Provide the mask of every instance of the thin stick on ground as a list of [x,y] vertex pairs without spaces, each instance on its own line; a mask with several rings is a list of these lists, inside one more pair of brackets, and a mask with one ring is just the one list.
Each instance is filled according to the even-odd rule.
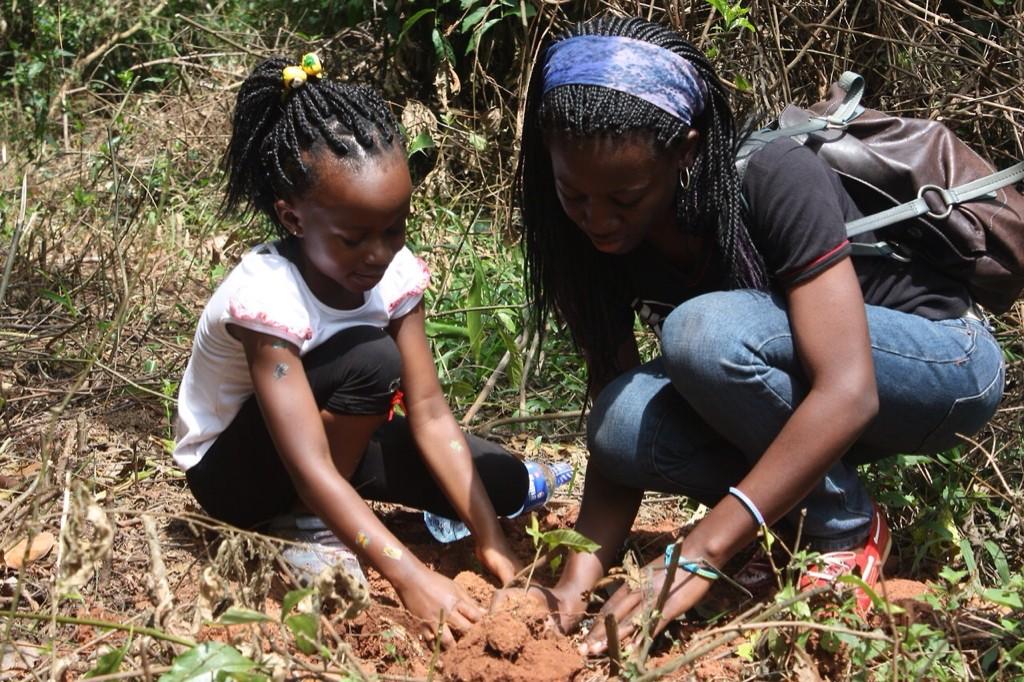
[[618,626],[614,614],[609,613],[604,617],[604,622],[607,640],[607,650],[610,663],[610,674],[617,677],[621,672],[622,666]]

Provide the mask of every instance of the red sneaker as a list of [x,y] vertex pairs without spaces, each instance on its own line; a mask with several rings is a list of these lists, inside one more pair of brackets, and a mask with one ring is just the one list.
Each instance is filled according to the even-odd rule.
[[[834,585],[838,577],[849,574],[858,575],[870,588],[874,589],[891,548],[891,536],[889,528],[881,509],[875,503],[868,537],[863,546],[852,550],[825,553],[820,556],[816,564],[810,567],[800,578],[799,586],[802,591],[824,585]],[[854,587],[857,613],[863,617],[870,612],[872,605],[871,597],[862,588]]]

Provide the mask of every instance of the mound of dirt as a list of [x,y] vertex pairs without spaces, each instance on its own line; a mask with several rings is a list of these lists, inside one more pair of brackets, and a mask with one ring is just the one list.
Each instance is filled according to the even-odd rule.
[[452,580],[461,587],[480,605],[489,605],[497,589],[481,575],[475,571],[465,570],[458,573]]
[[575,679],[584,669],[584,660],[570,640],[555,630],[548,620],[546,612],[530,598],[520,595],[507,600],[466,635],[443,658],[447,679],[458,682],[562,682]]

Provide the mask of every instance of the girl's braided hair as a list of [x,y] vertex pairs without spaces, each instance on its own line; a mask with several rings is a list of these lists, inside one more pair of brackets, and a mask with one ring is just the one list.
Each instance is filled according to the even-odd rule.
[[223,162],[228,178],[222,209],[226,214],[240,208],[247,213],[263,213],[282,236],[288,236],[273,207],[277,199],[299,197],[316,183],[315,165],[308,163],[310,157],[328,148],[341,158],[362,159],[393,149],[402,138],[397,123],[381,96],[370,87],[343,83],[326,78],[310,77],[303,86],[292,89],[285,87],[281,72],[291,62],[276,56],[259,63],[242,84],[236,100],[230,141]]
[[[577,84],[561,86],[543,94],[543,72],[548,47],[538,54],[528,88],[520,154],[513,188],[522,221],[521,237],[525,248],[527,285],[533,301],[534,322],[543,330],[547,314],[553,310],[568,326],[576,343],[586,352],[592,369],[607,378],[613,370],[614,339],[607,333],[613,324],[607,301],[622,300],[626,285],[616,277],[615,257],[598,252],[566,215],[556,195],[552,170],[544,139],[545,134],[562,134],[577,138],[612,138],[639,135],[659,150],[668,150],[682,142],[689,128],[672,115],[637,97],[604,87]],[[689,188],[677,192],[677,222],[680,228],[699,234],[714,231],[717,251],[729,287],[765,288],[765,267],[744,223],[740,181],[734,163],[737,135],[726,92],[706,57],[676,32],[642,19],[604,16],[575,26],[558,40],[583,35],[619,36],[645,41],[678,54],[691,62],[708,86],[704,112],[691,123],[701,134],[699,151],[692,167]]]

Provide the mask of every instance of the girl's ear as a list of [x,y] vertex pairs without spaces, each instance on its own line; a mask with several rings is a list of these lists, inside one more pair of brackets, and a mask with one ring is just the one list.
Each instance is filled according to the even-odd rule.
[[680,146],[679,153],[679,166],[681,171],[690,168],[695,161],[701,140],[700,132],[695,128],[690,128],[687,132]]
[[290,203],[283,199],[277,199],[274,204],[274,208],[279,221],[291,235],[302,238],[302,228],[294,208]]

